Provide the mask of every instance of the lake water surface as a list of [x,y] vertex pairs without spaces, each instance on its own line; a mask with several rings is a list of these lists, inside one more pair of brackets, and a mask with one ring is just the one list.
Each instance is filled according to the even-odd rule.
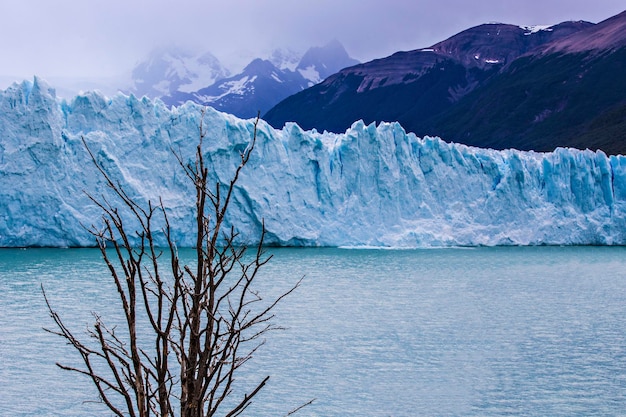
[[[242,380],[255,380],[269,373],[271,380],[249,410],[248,416],[283,416],[290,410],[314,397],[316,401],[297,415],[328,417],[351,416],[491,416],[514,415],[539,416],[626,416],[626,247],[508,247],[500,248],[410,250],[276,249],[259,282],[260,292],[270,295],[284,291],[304,275],[303,285],[278,307],[276,323],[289,329],[271,334]],[[52,327],[40,289],[41,283],[64,320],[79,332],[92,322],[92,310],[105,317],[117,315],[115,292],[97,250],[89,249],[0,249],[0,416],[109,416],[88,380],[56,368],[55,362],[72,361],[74,352],[59,338],[44,332],[41,327]]]

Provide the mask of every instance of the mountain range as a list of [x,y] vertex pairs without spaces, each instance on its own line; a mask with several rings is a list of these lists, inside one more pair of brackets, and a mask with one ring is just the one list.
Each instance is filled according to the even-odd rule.
[[404,128],[420,136],[437,135],[447,140],[485,148],[550,151],[558,147],[570,147],[598,149],[613,154],[626,152],[626,11],[597,24],[582,21],[562,23],[547,27],[526,27],[497,23],[486,24],[471,28],[427,48],[397,53],[385,58],[345,68],[322,82],[285,99],[262,116],[275,127],[281,127],[287,122],[297,122],[302,128],[343,132],[356,120],[362,119],[366,122],[399,121]]
[[130,91],[137,96],[145,96],[161,99],[165,104],[177,106],[189,101],[204,105],[244,118],[254,117],[260,112],[266,112],[283,99],[316,84],[345,67],[353,66],[359,62],[349,56],[340,42],[334,40],[322,47],[312,47],[301,56],[290,50],[275,50],[267,59],[257,58],[253,60],[239,73],[232,75],[210,52],[198,56],[171,48],[160,49],[153,52],[147,59],[136,66],[132,72],[133,85]]

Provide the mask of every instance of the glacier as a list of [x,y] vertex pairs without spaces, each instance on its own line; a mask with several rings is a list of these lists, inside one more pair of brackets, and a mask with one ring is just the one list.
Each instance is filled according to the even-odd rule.
[[[487,150],[447,142],[435,137],[418,138],[395,123],[369,124],[358,121],[343,134],[303,130],[293,123],[277,130],[260,120],[256,147],[235,191],[228,223],[240,231],[240,243],[258,242],[263,221],[267,230],[266,243],[272,245],[360,247],[432,247],[492,245],[622,245],[626,243],[626,158],[588,150],[558,149],[550,153]],[[60,99],[46,82],[36,77],[0,92],[0,247],[67,247],[94,246],[95,240],[86,229],[101,225],[101,212],[88,195],[116,203],[90,159],[81,138],[113,179],[142,204],[161,198],[173,223],[175,240],[180,247],[193,245],[194,190],[179,166],[174,151],[191,163],[198,142],[200,122],[206,133],[204,148],[213,182],[227,182],[254,132],[254,119],[244,120],[213,110],[190,103],[170,108],[159,101],[119,94],[108,98],[96,92],[84,93],[70,100]]]

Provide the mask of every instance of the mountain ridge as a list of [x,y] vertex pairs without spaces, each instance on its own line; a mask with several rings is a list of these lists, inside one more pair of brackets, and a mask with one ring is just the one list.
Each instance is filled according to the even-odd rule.
[[[599,120],[587,120],[587,116],[568,106],[559,109],[558,97],[543,97],[540,91],[565,92],[548,88],[553,83],[559,82],[559,59],[538,61],[541,56],[560,56],[575,47],[582,50],[586,39],[595,39],[585,48],[604,52],[577,56],[580,65],[591,69],[589,59],[593,59],[594,68],[615,68],[608,72],[598,69],[587,76],[619,76],[616,68],[621,61],[618,52],[624,43],[625,12],[597,24],[582,21],[561,23],[550,27],[533,28],[497,23],[481,25],[468,29],[430,47],[395,54],[345,69],[318,84],[279,103],[262,117],[277,128],[289,121],[296,122],[304,128],[342,132],[355,120],[362,119],[366,122],[398,121],[408,130],[420,136],[438,135],[449,140],[474,146],[545,151],[561,146],[585,146],[585,142],[577,141],[563,121],[555,124],[560,130],[542,140],[536,138],[540,133],[546,135],[545,130],[532,130],[532,140],[524,141],[525,127],[522,122],[511,125],[512,141],[505,140],[505,126],[498,125],[497,107],[510,101],[494,88],[485,88],[498,79],[498,86],[517,96],[522,85],[516,87],[521,75],[528,78],[528,87],[532,86],[536,104],[551,100],[556,101],[539,109],[532,108],[530,100],[525,101],[525,107],[517,108],[514,103],[508,103],[508,113],[528,112],[541,119],[549,121],[565,113],[572,112],[571,119],[585,121],[579,128],[595,130],[589,134],[595,137],[587,146],[613,153],[626,153],[626,140],[618,141],[613,137],[598,141],[600,130],[619,132],[620,120],[610,126],[610,120],[622,118],[623,111],[610,90],[597,90],[607,98],[595,101],[603,112],[594,115]],[[501,134],[496,138],[485,128],[468,130],[457,120],[480,113],[488,126],[501,128]],[[573,81],[577,75],[574,62],[566,63],[569,72],[560,76],[571,80],[572,89],[580,84]],[[486,107],[472,107],[469,101],[481,96],[475,89],[499,97],[491,100],[486,96],[480,100]],[[481,121],[475,117],[472,122],[479,126]],[[605,124],[601,130],[591,127]],[[541,69],[530,66],[543,65]],[[616,88],[623,88],[619,82]]]
[[[458,103],[448,112],[432,118],[421,129],[436,130],[450,139],[471,145],[499,149],[510,147],[525,150],[551,151],[557,146],[566,147],[601,149],[610,154],[626,154],[626,80],[621,75],[626,67],[626,11],[568,36],[540,46],[508,65],[483,88]],[[489,112],[483,109],[496,109]]]
[[626,10],[617,15],[611,17],[586,30],[570,36],[558,42],[554,42],[544,48],[543,53],[568,52],[571,53],[592,50],[602,50],[626,47]]

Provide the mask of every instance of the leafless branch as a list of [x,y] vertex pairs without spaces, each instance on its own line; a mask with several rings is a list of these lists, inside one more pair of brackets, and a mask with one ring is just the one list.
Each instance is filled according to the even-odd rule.
[[[101,399],[116,416],[158,416],[205,417],[217,415],[238,416],[248,408],[253,399],[268,382],[270,376],[264,376],[254,388],[243,394],[236,390],[236,375],[264,343],[261,336],[280,327],[273,324],[273,309],[300,285],[300,281],[283,294],[266,303],[254,286],[259,272],[271,259],[263,250],[265,227],[263,222],[258,246],[249,259],[247,247],[236,246],[238,235],[234,227],[224,230],[225,220],[242,171],[248,163],[255,148],[259,118],[255,121],[252,137],[227,183],[211,182],[203,148],[206,135],[203,110],[200,117],[199,138],[194,161],[188,164],[180,152],[171,151],[194,189],[196,238],[194,266],[182,264],[165,206],[160,198],[157,205],[150,201],[143,204],[133,198],[107,171],[83,139],[87,152],[120,207],[104,196],[100,198],[89,197],[102,212],[102,229],[90,228],[116,289],[123,318],[122,331],[107,327],[99,315],[88,333],[90,343],[82,342],[65,324],[52,306],[43,288],[43,296],[57,330],[46,330],[63,338],[81,356],[84,367],[58,365],[63,369],[88,377],[96,387]],[[155,236],[157,231],[165,237],[167,249],[159,249]],[[223,410],[227,398],[233,399],[228,409]],[[139,230],[133,230],[126,224],[139,224]],[[286,414],[291,415],[312,401]],[[235,401],[233,395],[242,395]]]

